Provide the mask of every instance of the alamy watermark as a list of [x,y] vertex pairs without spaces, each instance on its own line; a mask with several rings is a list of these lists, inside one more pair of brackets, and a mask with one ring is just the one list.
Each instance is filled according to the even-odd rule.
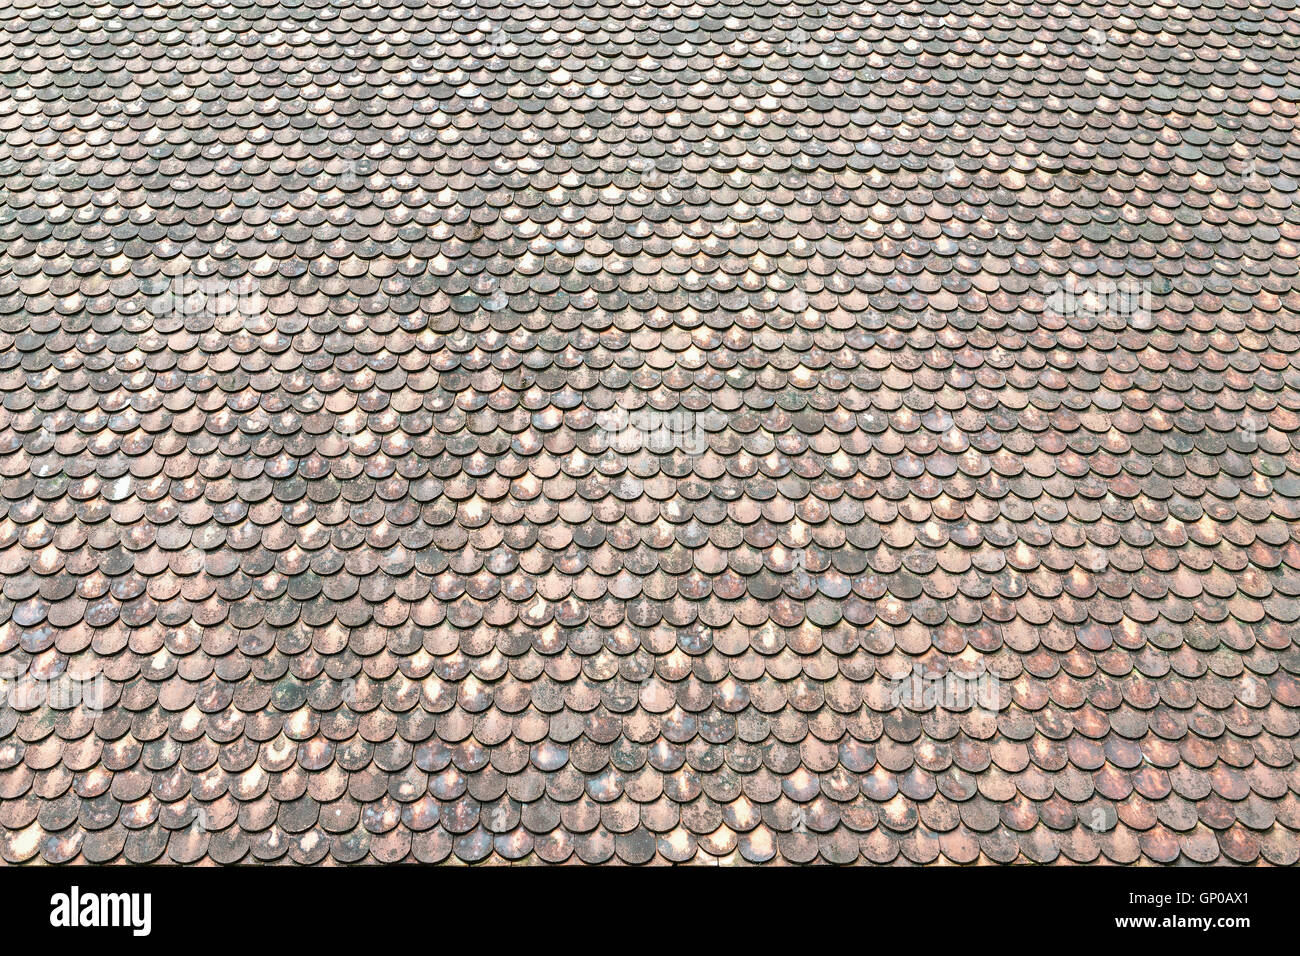
[[596,414],[597,429],[607,448],[621,454],[634,453],[643,449],[662,454],[681,451],[689,455],[701,454],[708,449],[707,434],[693,411],[678,409],[666,411],[645,407],[631,411],[616,406]]
[[1110,49],[1115,41],[1116,35],[1114,31],[1106,29],[1100,26],[1094,25],[1084,32],[1082,39],[1079,44],[1079,51],[1086,56],[1096,56]]
[[777,47],[780,53],[787,56],[797,54],[802,54],[806,56],[816,56],[820,50],[820,46],[813,39],[810,33],[801,27],[796,26],[787,32],[784,38]]
[[519,50],[504,30],[497,28],[487,39],[484,52],[496,57],[509,58],[518,54]]
[[0,704],[23,712],[45,706],[57,711],[65,711],[80,707],[94,716],[105,711],[110,690],[108,681],[101,672],[87,678],[75,678],[65,672],[56,677],[38,678],[29,673],[16,676],[0,675]]
[[1118,813],[1115,807],[1108,803],[1100,802],[1087,809],[1084,818],[1085,825],[1095,833],[1104,833],[1114,829],[1118,823]]
[[1106,277],[1080,278],[1070,273],[1062,282],[1051,282],[1046,290],[1045,303],[1048,310],[1062,317],[1103,322],[1107,324],[1122,323],[1134,329],[1150,329],[1154,327],[1150,285],[1133,279],[1114,280]]
[[1253,451],[1258,445],[1259,435],[1267,430],[1269,426],[1266,417],[1248,412],[1241,419],[1238,430],[1239,438],[1243,444]]
[[972,709],[995,713],[1000,709],[1001,684],[996,675],[988,671],[986,662],[981,658],[975,664],[975,672],[967,674],[949,667],[946,671],[931,670],[921,661],[914,662],[911,675],[891,682],[890,701],[892,708],[904,707],[917,711],[927,711],[937,707],[948,711],[963,712]]
[[238,279],[228,279],[219,276],[201,277],[184,275],[172,278],[164,290],[153,298],[151,311],[157,315],[183,319],[202,317],[218,320],[234,320],[244,323],[262,316],[268,306],[254,277],[248,275]]
[[941,175],[945,184],[951,186],[959,185],[964,175],[954,158],[946,156],[940,156],[935,161],[933,165]]
[[82,892],[78,885],[72,885],[68,891],[56,893],[50,897],[49,925],[55,928],[128,928],[134,937],[150,936],[152,899],[150,892]]

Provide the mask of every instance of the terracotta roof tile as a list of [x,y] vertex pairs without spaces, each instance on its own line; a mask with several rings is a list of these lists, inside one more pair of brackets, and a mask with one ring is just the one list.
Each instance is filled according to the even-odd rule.
[[208,13],[53,5],[0,11],[0,178],[0,856],[8,863],[468,862],[705,863],[1297,863],[1300,683],[1300,407],[1295,26],[1285,5],[1181,7],[1148,17],[975,2],[948,9],[748,3],[686,12],[621,4],[339,3],[331,12],[265,3]]

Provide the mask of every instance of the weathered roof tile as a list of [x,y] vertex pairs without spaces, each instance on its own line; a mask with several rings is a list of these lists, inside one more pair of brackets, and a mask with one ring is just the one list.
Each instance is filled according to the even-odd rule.
[[670,18],[611,0],[592,5],[335,4],[337,17],[263,1],[217,14],[66,4],[0,12],[0,409],[0,856],[8,863],[206,862],[891,863],[1297,863],[1300,570],[1300,324],[1294,28],[1286,3],[1131,17],[971,3],[947,11],[754,3]]

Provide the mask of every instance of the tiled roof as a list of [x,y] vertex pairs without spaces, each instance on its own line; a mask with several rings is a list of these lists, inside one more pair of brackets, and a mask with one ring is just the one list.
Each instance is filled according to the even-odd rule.
[[1293,2],[976,3],[239,0],[200,6],[15,1],[0,6],[0,660],[0,854],[7,862],[103,862],[1240,863],[1293,864],[1300,855],[1300,616],[1297,123],[1299,23]]

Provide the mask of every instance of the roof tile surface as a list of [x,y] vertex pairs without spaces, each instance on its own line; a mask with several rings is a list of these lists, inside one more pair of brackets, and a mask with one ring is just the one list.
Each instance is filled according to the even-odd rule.
[[1300,28],[1293,1],[1160,3],[529,2],[53,3],[0,4],[0,669],[0,858],[29,862],[1148,863],[1294,864],[1300,856],[1300,532],[1297,56]]

